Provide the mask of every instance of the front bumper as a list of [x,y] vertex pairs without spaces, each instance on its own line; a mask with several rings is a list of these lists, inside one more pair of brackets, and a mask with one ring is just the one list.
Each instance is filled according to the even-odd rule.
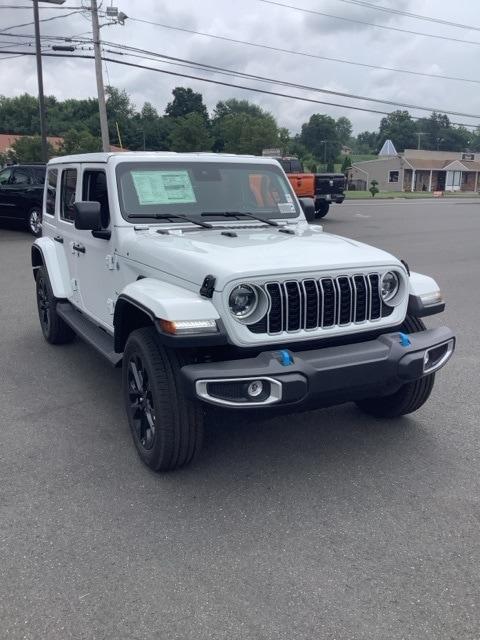
[[[376,339],[364,342],[307,351],[293,352],[287,350],[263,352],[253,358],[187,365],[182,368],[183,379],[187,393],[208,403],[243,409],[266,407],[303,405],[307,408],[324,406],[394,393],[403,384],[435,372],[447,363],[455,349],[455,336],[447,326],[407,335],[396,332],[382,335]],[[258,381],[262,382],[263,391],[259,393]]]

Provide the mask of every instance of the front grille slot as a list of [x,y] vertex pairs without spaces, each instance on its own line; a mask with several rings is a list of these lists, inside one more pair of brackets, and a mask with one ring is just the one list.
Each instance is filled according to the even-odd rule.
[[336,277],[324,277],[317,280],[312,278],[301,281],[293,280],[282,282],[270,282],[262,286],[267,295],[269,304],[266,316],[253,325],[249,325],[249,329],[255,333],[279,334],[283,332],[292,333],[303,330],[326,329],[338,326],[344,327],[352,324],[378,320],[391,314],[391,308],[382,303],[379,289],[380,277],[378,273],[343,275]]

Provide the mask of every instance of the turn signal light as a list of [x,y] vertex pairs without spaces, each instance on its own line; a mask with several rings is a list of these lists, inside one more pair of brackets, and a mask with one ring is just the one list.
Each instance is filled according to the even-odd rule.
[[213,333],[218,331],[217,325],[215,320],[196,320],[174,321],[161,319],[159,322],[162,331],[171,335],[183,335],[205,333]]

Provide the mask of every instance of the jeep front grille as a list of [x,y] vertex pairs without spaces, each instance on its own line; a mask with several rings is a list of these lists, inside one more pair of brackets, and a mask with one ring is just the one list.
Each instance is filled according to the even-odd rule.
[[262,319],[248,327],[254,333],[279,334],[283,332],[293,333],[302,330],[312,330],[320,328],[329,328],[377,320],[391,314],[393,309],[382,303],[379,290],[379,273],[366,274],[343,275],[336,277],[324,277],[319,279],[289,280],[282,282],[269,282],[261,286],[267,296],[269,304],[268,311]]

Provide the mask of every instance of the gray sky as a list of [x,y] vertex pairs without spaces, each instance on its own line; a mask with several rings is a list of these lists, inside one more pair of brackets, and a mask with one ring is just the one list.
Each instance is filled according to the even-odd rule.
[[[173,2],[158,0],[115,0],[113,4],[130,16],[200,31],[284,48],[371,64],[474,79],[479,79],[480,46],[416,36],[304,13],[263,3],[258,0],[177,0]],[[480,93],[478,84],[427,78],[318,60],[236,44],[161,28],[127,20],[125,26],[114,25],[102,28],[102,39],[251,73],[322,88],[457,111],[480,114]],[[105,82],[127,90],[138,107],[150,100],[162,113],[173,89],[177,85],[189,86],[201,92],[210,112],[218,100],[233,97],[249,99],[272,112],[281,124],[295,134],[312,113],[325,113],[334,117],[347,116],[352,120],[355,132],[377,128],[381,116],[342,108],[318,105],[218,86],[137,69],[132,69],[108,63]],[[336,0],[278,0],[300,7],[379,24],[480,42],[480,32],[435,24],[352,5]],[[96,96],[93,61],[51,60],[44,60],[44,92],[60,99]],[[480,27],[480,1],[474,0],[369,0],[376,4]],[[37,92],[35,58],[29,57],[2,60],[3,54],[0,58],[0,94],[10,96]],[[47,35],[89,35],[90,24],[86,16],[79,14],[41,24],[41,33]],[[31,0],[0,0],[0,31],[12,25],[32,21],[32,11],[28,9],[8,9],[13,5],[29,5]],[[231,81],[329,101],[388,110],[396,108],[281,87],[271,87],[249,81]],[[142,64],[189,72],[175,67],[139,60],[131,60]],[[33,33],[33,27],[12,28],[8,33]],[[41,19],[61,12],[41,8]],[[0,48],[15,41],[0,34]],[[66,0],[65,7],[78,7],[82,0]],[[480,122],[457,116],[450,119],[462,122]],[[112,4],[111,0],[104,0],[103,7]]]

